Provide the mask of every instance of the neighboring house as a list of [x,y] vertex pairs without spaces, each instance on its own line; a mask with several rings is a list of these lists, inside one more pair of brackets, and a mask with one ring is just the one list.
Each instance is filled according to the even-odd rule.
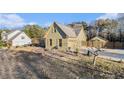
[[97,36],[93,38],[89,41],[92,43],[92,47],[101,48],[107,47],[106,46],[106,45],[108,42],[109,41],[101,37]]
[[17,31],[12,31],[8,33],[7,34],[4,30],[1,35],[2,41],[3,41],[10,45],[11,46],[17,46],[30,45],[32,42],[30,38],[22,31],[16,30]]
[[46,49],[51,49],[56,48],[63,51],[69,50],[73,50],[80,49],[82,46],[82,42],[87,40],[87,37],[85,32],[83,28],[83,27],[80,29],[73,29],[70,27],[60,24],[59,24],[55,22],[50,26],[50,27],[44,38],[45,38],[45,45]]

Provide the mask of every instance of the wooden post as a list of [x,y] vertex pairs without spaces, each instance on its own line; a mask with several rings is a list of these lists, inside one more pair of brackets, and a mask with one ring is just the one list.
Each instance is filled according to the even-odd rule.
[[93,61],[94,67],[96,64],[96,60],[97,56],[95,54],[94,57]]

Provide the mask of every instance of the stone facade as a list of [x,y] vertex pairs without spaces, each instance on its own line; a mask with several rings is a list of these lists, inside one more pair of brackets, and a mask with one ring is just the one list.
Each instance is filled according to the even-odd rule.
[[83,28],[78,31],[79,32],[74,32],[77,31],[66,26],[58,24],[54,22],[50,27],[44,38],[45,38],[45,48],[47,49],[51,49],[55,48],[63,51],[70,50],[76,51],[74,50],[81,48],[83,40],[84,41],[86,41],[87,37],[86,39],[86,35],[83,29]]

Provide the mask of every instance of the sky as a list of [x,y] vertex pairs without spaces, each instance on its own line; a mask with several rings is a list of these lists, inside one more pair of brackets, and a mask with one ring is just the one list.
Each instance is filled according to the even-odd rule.
[[37,24],[43,27],[46,27],[50,25],[55,21],[63,24],[67,24],[72,22],[85,21],[88,23],[89,23],[95,20],[100,19],[104,19],[108,18],[115,19],[118,17],[118,13],[16,13],[18,14],[14,13],[15,14],[11,13],[1,13],[0,16],[0,28],[5,28],[3,27],[10,28],[14,28],[23,27],[23,26],[28,24],[30,25]]

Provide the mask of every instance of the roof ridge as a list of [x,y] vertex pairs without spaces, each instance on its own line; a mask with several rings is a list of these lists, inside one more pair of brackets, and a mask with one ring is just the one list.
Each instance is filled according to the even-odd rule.
[[102,39],[106,41],[108,40],[100,36],[96,36],[91,39],[98,38]]

